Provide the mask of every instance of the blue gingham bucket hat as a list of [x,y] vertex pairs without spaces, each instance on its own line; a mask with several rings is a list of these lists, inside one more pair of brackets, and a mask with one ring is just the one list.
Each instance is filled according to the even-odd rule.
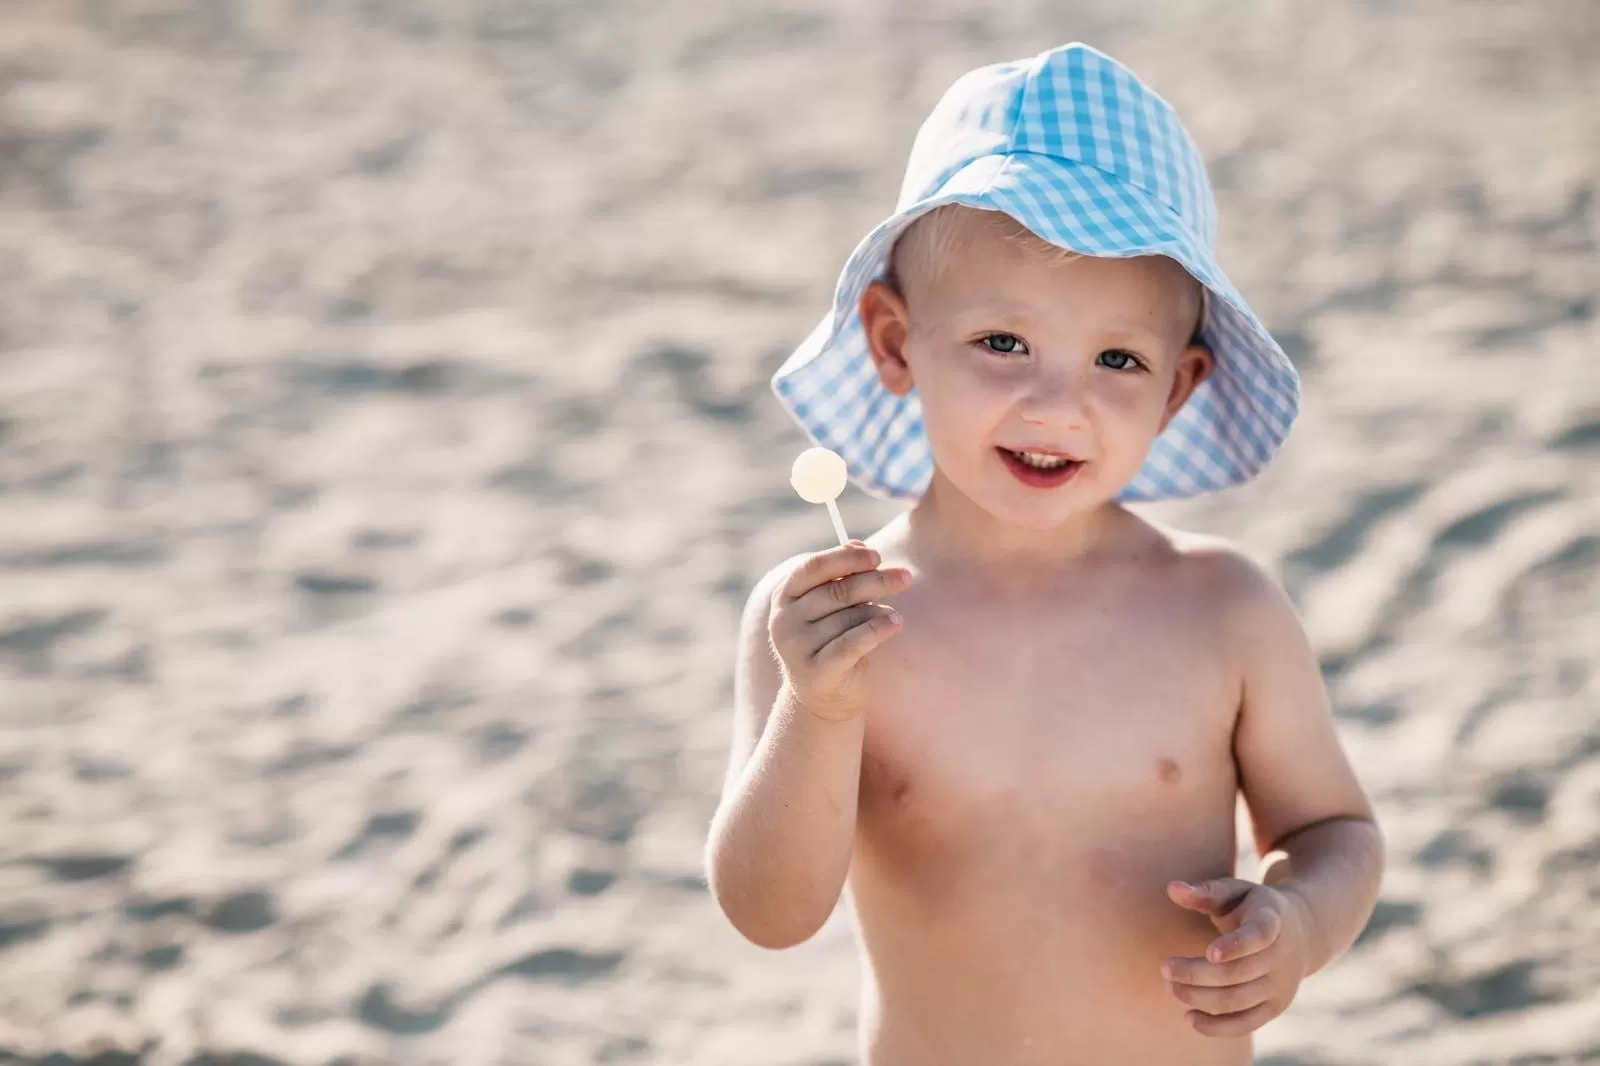
[[831,311],[774,374],[772,389],[812,442],[840,453],[856,486],[877,497],[920,499],[934,470],[916,390],[898,398],[882,386],[856,308],[870,282],[884,277],[893,243],[917,217],[948,203],[1004,212],[1038,236],[1065,249],[1093,257],[1170,256],[1209,289],[1201,337],[1214,354],[1215,368],[1153,444],[1143,467],[1119,496],[1125,503],[1188,498],[1238,485],[1256,475],[1278,451],[1299,409],[1299,380],[1293,365],[1221,271],[1214,257],[1216,209],[1202,157],[1171,107],[1123,65],[1085,44],[1072,43],[1028,59],[986,66],[963,75],[945,94],[917,133],[895,213],[858,244],[838,280]]

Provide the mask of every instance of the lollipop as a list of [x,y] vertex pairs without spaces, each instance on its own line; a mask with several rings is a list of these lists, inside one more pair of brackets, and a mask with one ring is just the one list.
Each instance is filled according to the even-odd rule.
[[794,462],[791,473],[791,483],[798,495],[807,502],[826,504],[835,530],[841,545],[847,544],[848,539],[836,501],[849,479],[845,461],[836,453],[826,448],[814,447],[801,453]]

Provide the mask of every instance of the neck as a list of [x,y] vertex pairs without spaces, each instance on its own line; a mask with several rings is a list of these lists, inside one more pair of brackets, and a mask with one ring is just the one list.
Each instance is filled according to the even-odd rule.
[[1119,504],[1110,501],[1075,515],[1057,525],[1041,528],[1024,528],[1002,522],[959,491],[936,470],[927,492],[906,516],[907,546],[912,555],[924,566],[942,569],[946,564],[999,584],[1019,583],[1025,586],[1031,581],[1062,573],[1104,549],[1128,515]]

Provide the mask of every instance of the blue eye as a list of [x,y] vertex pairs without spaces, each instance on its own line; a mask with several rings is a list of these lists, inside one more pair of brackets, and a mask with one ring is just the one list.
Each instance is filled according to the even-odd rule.
[[1142,367],[1140,360],[1131,353],[1120,350],[1109,350],[1101,353],[1097,358],[1098,365],[1106,366],[1111,369],[1120,371],[1138,369]]
[[999,354],[1010,354],[1027,353],[1026,345],[1014,335],[1003,333],[996,333],[982,337],[982,342],[989,350]]

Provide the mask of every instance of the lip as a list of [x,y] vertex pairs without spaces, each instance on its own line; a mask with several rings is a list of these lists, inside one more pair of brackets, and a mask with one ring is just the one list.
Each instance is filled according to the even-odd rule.
[[[1030,466],[1019,459],[1007,448],[997,447],[1001,460],[1017,479],[1030,487],[1045,488],[1059,487],[1072,479],[1083,466],[1082,460],[1074,460],[1057,470],[1043,470]],[[1043,449],[1029,449],[1029,453],[1072,458],[1064,453]]]

